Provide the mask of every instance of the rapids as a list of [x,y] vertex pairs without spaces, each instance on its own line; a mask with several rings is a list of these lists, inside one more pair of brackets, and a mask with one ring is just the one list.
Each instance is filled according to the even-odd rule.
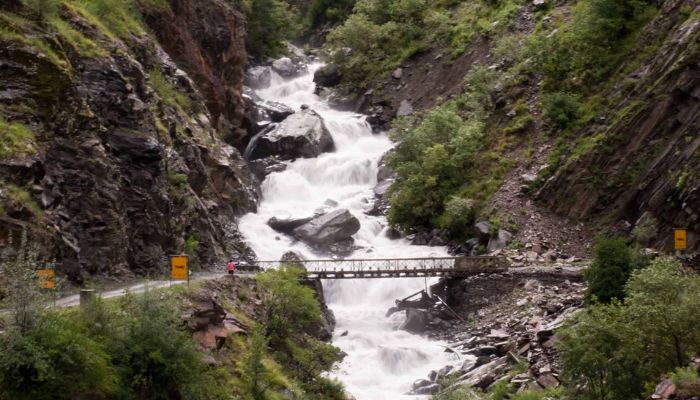
[[[240,229],[260,260],[278,260],[285,251],[294,250],[309,259],[319,259],[307,246],[271,229],[265,222],[271,217],[306,216],[321,208],[329,209],[346,208],[361,221],[361,229],[354,237],[356,244],[363,247],[348,258],[397,258],[446,256],[445,248],[412,246],[405,240],[392,240],[386,237],[387,227],[386,218],[364,215],[371,207],[379,160],[393,145],[385,134],[374,134],[364,116],[332,109],[314,93],[313,73],[322,64],[311,64],[309,73],[287,82],[273,73],[272,86],[256,92],[263,99],[283,103],[297,110],[305,103],[323,117],[335,141],[336,151],[311,159],[299,159],[289,163],[286,171],[269,175],[262,185],[262,198],[257,213],[246,214],[240,221]],[[451,361],[441,344],[397,329],[404,317],[402,312],[386,319],[385,314],[393,302],[425,287],[427,281],[419,279],[395,279],[323,281],[326,299],[337,320],[333,343],[348,354],[346,358],[333,373],[358,400],[389,400],[421,397],[405,396],[414,380],[425,378],[431,370],[440,368]],[[347,336],[339,336],[347,330]]]

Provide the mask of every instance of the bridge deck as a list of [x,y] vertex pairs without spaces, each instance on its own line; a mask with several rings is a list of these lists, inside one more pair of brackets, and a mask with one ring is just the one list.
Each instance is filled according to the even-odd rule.
[[386,278],[442,277],[464,277],[482,273],[495,273],[507,270],[507,263],[504,257],[448,257],[426,258],[384,259],[358,259],[282,261],[261,261],[257,263],[262,269],[277,268],[283,265],[297,265],[306,269],[308,278],[327,279],[353,279]]

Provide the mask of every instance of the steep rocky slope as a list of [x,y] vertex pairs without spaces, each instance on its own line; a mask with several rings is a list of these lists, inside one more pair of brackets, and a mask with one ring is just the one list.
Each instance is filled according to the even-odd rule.
[[230,255],[248,251],[236,232],[236,217],[255,208],[257,195],[254,180],[237,150],[222,140],[241,136],[243,110],[240,94],[245,55],[243,30],[245,23],[237,1],[175,1],[168,4],[139,3],[151,30],[158,33],[160,42],[153,37],[129,2],[107,14],[88,6],[105,2],[62,2],[52,14],[37,16],[29,10],[7,4],[0,12],[0,128],[3,133],[0,156],[0,237],[4,242],[12,232],[27,227],[41,244],[46,257],[60,260],[60,270],[76,282],[92,274],[123,277],[136,274],[156,273],[166,268],[166,255],[187,252],[197,266],[208,267]]
[[[454,195],[487,197],[478,217],[496,219],[508,228],[516,230],[514,239],[522,244],[558,248],[567,254],[587,256],[591,238],[599,234],[638,236],[640,244],[670,250],[672,246],[672,228],[688,228],[690,252],[699,251],[700,220],[698,216],[700,176],[700,137],[696,131],[698,62],[698,7],[695,1],[667,0],[648,4],[655,9],[638,32],[628,37],[622,48],[626,55],[605,80],[597,83],[596,92],[590,93],[579,87],[582,76],[568,77],[583,97],[581,124],[565,134],[555,132],[545,119],[542,101],[546,73],[534,61],[533,48],[542,49],[537,37],[549,38],[569,28],[577,1],[538,2],[522,1],[503,2],[501,6],[476,2],[475,10],[493,8],[495,14],[472,12],[468,6],[428,6],[425,15],[445,14],[452,25],[469,13],[477,13],[480,23],[491,24],[491,29],[471,28],[474,37],[463,51],[457,52],[430,30],[430,17],[415,26],[425,28],[425,41],[418,52],[357,88],[346,82],[341,84],[352,107],[370,113],[372,122],[380,129],[386,129],[396,116],[411,114],[421,117],[422,113],[456,98],[470,89],[464,79],[476,66],[484,66],[498,74],[487,116],[483,145],[475,160],[477,171],[466,171],[464,184]],[[511,14],[506,20],[493,17],[509,7]]]

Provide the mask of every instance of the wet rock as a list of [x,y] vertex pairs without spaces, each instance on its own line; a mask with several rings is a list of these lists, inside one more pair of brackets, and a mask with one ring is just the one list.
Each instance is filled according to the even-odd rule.
[[430,380],[423,379],[419,379],[419,380],[414,381],[412,385],[412,388],[414,391],[420,388],[431,385],[433,382]]
[[267,176],[272,173],[285,171],[288,165],[281,160],[277,157],[268,157],[263,159],[253,160],[248,162],[251,171],[261,182],[264,181]]
[[399,329],[404,330],[411,333],[418,334],[424,333],[426,331],[431,320],[430,314],[428,311],[416,309],[406,309],[406,319]]
[[318,86],[325,87],[332,87],[338,85],[341,81],[341,76],[339,68],[336,64],[328,64],[318,69],[314,74],[313,80]]
[[334,149],[333,139],[322,118],[314,111],[307,109],[291,115],[274,128],[259,137],[250,152],[250,159],[258,159],[276,155],[285,160],[300,158],[311,158]]
[[440,390],[440,385],[436,383],[432,383],[432,384],[424,386],[414,390],[415,395],[430,395],[437,394]]
[[296,76],[298,72],[295,63],[288,57],[283,57],[272,62],[272,68],[275,72],[281,76],[286,78],[290,78]]
[[327,214],[315,217],[306,223],[294,229],[293,232],[294,236],[306,242],[318,247],[326,247],[346,240],[359,231],[361,222],[346,209],[340,209]]
[[295,229],[311,221],[315,216],[308,216],[310,217],[294,218],[290,218],[280,219],[276,217],[272,217],[267,221],[267,225],[279,232],[288,234],[292,234]]
[[259,66],[248,69],[246,73],[245,78],[245,85],[250,87],[254,89],[261,89],[268,88],[271,83],[271,71],[270,67],[264,66]]
[[465,355],[464,356],[463,361],[460,367],[459,366],[459,370],[466,373],[474,369],[479,366],[478,364],[479,358],[471,354],[467,354]]
[[285,252],[280,259],[280,261],[287,264],[291,264],[296,266],[303,267],[303,264],[299,262],[305,260],[305,258],[299,253],[295,251],[289,251]]
[[294,110],[290,107],[284,104],[272,101],[266,101],[261,103],[257,103],[257,106],[269,117],[270,121],[278,123],[283,121],[288,117],[294,114]]

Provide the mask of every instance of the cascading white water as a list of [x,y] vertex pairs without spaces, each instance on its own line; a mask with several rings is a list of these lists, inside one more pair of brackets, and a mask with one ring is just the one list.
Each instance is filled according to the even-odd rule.
[[[333,110],[314,93],[313,73],[321,64],[312,64],[308,74],[290,81],[274,76],[271,87],[257,92],[262,99],[283,103],[297,110],[305,103],[322,116],[335,141],[336,151],[311,159],[300,159],[289,163],[287,170],[269,175],[262,185],[263,197],[257,213],[245,215],[240,222],[240,229],[259,258],[266,260],[278,260],[286,251],[293,250],[310,259],[319,258],[305,245],[275,231],[265,223],[269,218],[302,217],[311,215],[320,208],[329,209],[346,208],[361,221],[361,230],[353,237],[360,248],[350,258],[397,258],[445,256],[444,248],[412,246],[405,240],[388,239],[386,218],[369,216],[364,213],[371,207],[379,160],[393,145],[385,134],[375,135],[363,116],[352,113]],[[333,281],[323,281],[326,299],[337,320],[333,343],[349,354],[334,374],[358,400],[388,400],[417,397],[403,395],[411,389],[412,380],[425,378],[429,372],[451,362],[440,344],[396,329],[404,317],[398,314],[386,319],[385,314],[396,299],[404,297],[424,287],[426,282],[422,278]]]

